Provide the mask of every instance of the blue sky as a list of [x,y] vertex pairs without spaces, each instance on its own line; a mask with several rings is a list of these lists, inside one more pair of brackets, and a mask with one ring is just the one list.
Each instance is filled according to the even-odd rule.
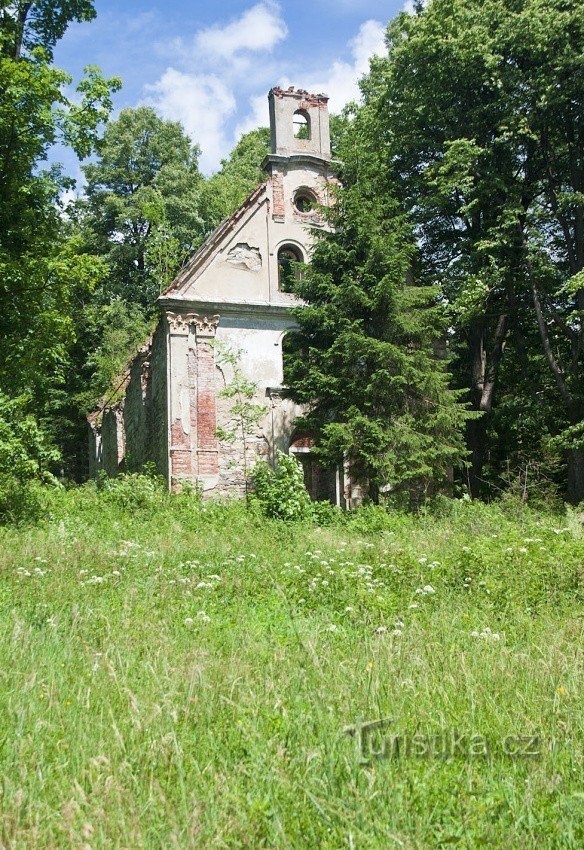
[[[225,0],[220,4],[198,0],[153,0],[146,2],[127,0],[96,0],[97,19],[89,23],[72,25],[56,49],[56,63],[79,79],[86,64],[98,64],[106,75],[120,75],[124,89],[115,97],[115,109],[146,103],[156,108],[163,117],[181,121],[193,139],[202,146],[201,168],[206,174],[216,170],[242,133],[267,122],[267,92],[272,85],[289,85],[329,94],[331,110],[336,111],[358,95],[357,80],[367,69],[369,57],[382,50],[384,26],[403,6],[403,0]],[[68,155],[65,159],[67,172],[79,177],[79,168]]]

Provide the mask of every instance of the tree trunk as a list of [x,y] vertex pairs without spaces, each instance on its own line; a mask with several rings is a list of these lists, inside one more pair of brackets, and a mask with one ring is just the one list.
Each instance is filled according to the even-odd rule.
[[486,412],[481,418],[469,420],[467,426],[466,440],[468,448],[471,454],[470,461],[470,465],[467,472],[467,482],[471,497],[476,498],[481,495],[483,488],[483,470],[486,454],[486,439],[487,419],[488,415]]
[[578,448],[567,451],[567,457],[568,481],[568,501],[573,504],[578,504],[584,501],[584,449]]
[[483,469],[487,447],[486,438],[488,419],[492,407],[499,366],[504,352],[508,326],[507,315],[499,315],[493,334],[491,349],[488,353],[486,344],[487,330],[483,323],[477,324],[473,330],[470,341],[472,361],[472,399],[473,409],[483,414],[480,418],[469,421],[467,427],[467,444],[471,454],[471,460],[468,472],[468,484],[471,496],[476,499],[483,491]]

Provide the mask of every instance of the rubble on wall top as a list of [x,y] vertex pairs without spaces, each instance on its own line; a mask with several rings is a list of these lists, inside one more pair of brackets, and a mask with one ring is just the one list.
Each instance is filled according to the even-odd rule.
[[279,85],[271,89],[271,93],[275,96],[281,98],[289,95],[293,95],[310,102],[314,102],[314,104],[325,104],[329,99],[327,95],[323,93],[310,93],[303,89],[296,89],[293,85],[286,89],[282,89]]

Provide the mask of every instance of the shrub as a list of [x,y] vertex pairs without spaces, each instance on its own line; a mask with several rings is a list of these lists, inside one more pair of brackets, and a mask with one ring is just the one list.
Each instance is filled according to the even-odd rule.
[[262,510],[268,517],[290,521],[296,520],[309,519],[313,516],[313,504],[305,487],[302,468],[294,457],[278,451],[277,456],[277,465],[275,470],[264,461],[257,463],[252,473],[253,497],[259,504]]
[[123,473],[113,478],[103,476],[98,479],[98,487],[104,499],[122,508],[131,510],[152,508],[160,504],[160,502],[168,498],[168,492],[164,480],[156,475],[140,473]]
[[311,510],[312,516],[317,525],[325,527],[342,525],[345,521],[345,513],[338,507],[327,501],[319,501],[317,502],[311,502]]
[[0,391],[0,522],[19,522],[37,518],[42,509],[42,491],[37,483],[42,482],[56,484],[56,481],[49,471],[50,466],[58,461],[59,453],[50,443],[36,420],[27,410],[27,399],[24,397],[10,398]]

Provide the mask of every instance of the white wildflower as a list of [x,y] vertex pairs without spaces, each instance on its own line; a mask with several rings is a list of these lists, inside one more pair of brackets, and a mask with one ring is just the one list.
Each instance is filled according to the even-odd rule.
[[500,640],[500,635],[497,633],[492,631],[489,626],[485,626],[481,632],[474,630],[470,633],[472,637],[481,639],[487,641],[492,641],[496,642]]

